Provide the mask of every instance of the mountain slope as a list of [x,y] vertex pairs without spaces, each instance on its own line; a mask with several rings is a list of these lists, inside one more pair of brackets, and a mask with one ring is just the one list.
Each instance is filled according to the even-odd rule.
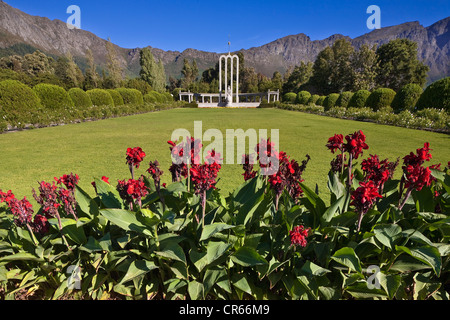
[[[326,47],[332,45],[337,39],[346,38],[357,48],[364,44],[380,45],[396,38],[407,38],[418,43],[418,57],[430,67],[429,80],[433,81],[450,75],[450,16],[425,28],[418,22],[409,22],[376,30],[353,39],[339,34],[334,35],[322,40],[312,40],[305,34],[290,35],[261,46],[243,50],[246,65],[254,67],[257,71],[271,77],[274,71],[286,72],[287,68],[297,65],[302,61],[314,61],[318,53]],[[32,16],[10,6],[4,2],[0,0],[0,52],[15,52],[14,48],[36,48],[53,55],[63,55],[69,52],[79,61],[84,58],[88,47],[92,50],[97,64],[104,66],[106,62],[106,40],[100,38],[90,32],[83,30],[68,29],[65,23],[57,19],[53,20],[44,17]],[[174,51],[166,51],[156,48],[149,47],[157,60],[162,59],[168,76],[179,77],[184,58],[197,61],[200,72],[215,65],[219,58],[219,54],[192,49],[188,49],[182,52]],[[139,48],[128,49],[116,46],[120,61],[123,67],[128,70],[127,75],[136,76],[139,72]]]

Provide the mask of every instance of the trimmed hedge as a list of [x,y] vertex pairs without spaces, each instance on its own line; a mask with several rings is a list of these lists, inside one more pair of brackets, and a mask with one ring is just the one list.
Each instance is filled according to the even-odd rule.
[[343,107],[347,108],[349,102],[354,94],[353,92],[345,91],[347,92],[342,92],[339,97],[337,101],[336,102],[336,106]]
[[120,106],[124,105],[124,102],[122,97],[120,93],[114,89],[107,89],[107,90],[110,94],[114,102],[115,107],[116,106]]
[[326,98],[326,96],[318,96],[320,97],[316,100],[315,104],[319,106],[323,106],[324,102],[324,101]]
[[392,106],[395,112],[399,112],[405,110],[414,111],[417,102],[421,95],[422,95],[423,91],[422,87],[420,85],[411,83],[406,85],[401,89],[397,93],[392,102]]
[[311,94],[307,91],[300,91],[297,95],[296,101],[297,103],[306,105],[307,104],[309,99],[311,98]]
[[417,109],[421,110],[425,108],[431,108],[444,109],[448,112],[450,112],[450,77],[448,77],[437,81],[428,86],[418,100],[416,106]]
[[42,108],[39,98],[31,88],[24,84],[16,80],[6,80],[0,82],[0,121],[2,122],[0,125],[0,132],[4,131],[7,127],[6,123],[8,123],[14,127],[23,127],[27,123],[34,123],[36,119],[34,116],[37,111]]
[[323,103],[325,110],[326,111],[332,108],[336,105],[336,103],[339,98],[340,94],[336,93],[332,93],[327,96],[326,97]]
[[297,94],[296,94],[293,92],[289,92],[283,95],[283,102],[290,103],[295,103],[296,97],[297,99]]
[[40,99],[42,105],[46,108],[54,111],[59,110],[64,110],[75,106],[69,95],[67,91],[63,88],[59,86],[51,84],[42,83],[33,87],[34,91]]
[[84,109],[89,107],[92,106],[92,102],[88,94],[83,90],[79,88],[71,88],[68,92],[68,93],[76,108]]
[[368,98],[366,102],[366,106],[372,108],[372,110],[376,111],[384,107],[391,106],[391,104],[396,94],[397,93],[393,90],[389,88],[380,88],[373,91]]
[[309,98],[309,99],[307,103],[308,105],[312,104],[312,105],[316,104],[318,100],[320,97],[320,96],[315,94],[313,95]]
[[353,94],[353,95],[348,103],[347,107],[352,108],[365,108],[366,106],[366,102],[371,93],[367,90],[358,90],[357,92]]
[[91,89],[93,90],[88,90],[87,93],[89,96],[94,106],[115,106],[114,103],[113,99],[111,95],[107,90],[101,89]]
[[141,92],[142,91],[136,90],[138,89],[124,88],[116,88],[118,89],[114,89],[122,96],[123,102],[125,104],[136,105],[140,105],[144,104],[143,96]]

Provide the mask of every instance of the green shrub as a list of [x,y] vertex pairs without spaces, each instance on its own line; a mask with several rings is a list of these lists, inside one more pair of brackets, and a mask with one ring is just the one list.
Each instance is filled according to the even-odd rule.
[[392,102],[392,106],[395,112],[399,112],[405,110],[414,111],[417,102],[423,92],[422,87],[417,84],[407,84],[401,89],[397,92]]
[[144,98],[144,103],[147,104],[154,104],[158,102],[158,101],[157,97],[153,94],[151,93],[147,93],[149,94],[144,95],[143,100]]
[[327,95],[323,103],[325,110],[326,111],[334,107],[335,106],[338,99],[340,95],[336,93],[332,93],[332,94]]
[[41,109],[41,104],[39,98],[31,88],[16,80],[6,80],[0,82],[0,119],[8,123],[12,126],[17,126],[22,127],[27,123],[35,123],[36,121],[35,117],[37,112]]
[[395,91],[389,88],[379,88],[372,92],[368,98],[366,102],[366,106],[371,108],[375,111],[376,111],[383,107],[390,106],[396,94]]
[[165,92],[161,94],[165,97],[165,101],[167,102],[171,102],[174,101],[172,94],[169,93],[169,92]]
[[353,94],[353,95],[349,101],[347,107],[356,108],[362,108],[366,107],[366,102],[371,93],[367,90],[358,90],[357,92]]
[[290,103],[295,103],[296,97],[297,99],[297,94],[296,94],[293,92],[289,92],[283,95],[283,102]]
[[[184,104],[183,108],[184,107],[185,108],[198,108],[198,103],[194,102],[189,103]],[[161,109],[161,106],[157,106],[159,107],[157,108],[161,110],[160,107]]]
[[354,94],[354,93],[347,91],[342,93],[341,93],[337,101],[336,102],[336,106],[348,108],[347,107],[350,100]]
[[124,101],[120,93],[114,89],[107,89],[107,90],[110,94],[114,102],[115,107],[116,106],[119,106],[124,105]]
[[300,91],[297,95],[296,102],[300,104],[307,104],[309,99],[311,98],[311,94],[307,91]]
[[326,96],[318,96],[320,97],[316,100],[315,104],[319,106],[323,106],[324,102],[326,98]]
[[117,88],[116,91],[122,96],[124,104],[128,104],[133,105],[143,104],[144,102],[142,93],[138,90],[137,89],[123,88]]
[[84,109],[89,107],[93,104],[88,94],[83,90],[79,88],[71,88],[68,92],[69,95],[76,108]]
[[415,107],[419,110],[426,108],[444,109],[448,112],[450,112],[450,77],[448,77],[437,81],[428,86],[420,97]]
[[69,95],[67,91],[63,88],[56,85],[50,84],[41,83],[33,87],[34,91],[40,99],[41,103],[44,107],[53,111],[59,110],[63,110],[75,106]]
[[315,94],[311,96],[307,102],[308,105],[312,105],[310,104],[314,105],[318,103],[317,102],[320,97],[320,96]]
[[110,106],[114,106],[114,102],[112,97],[110,93],[106,90],[102,89],[91,89],[93,90],[88,90],[87,92],[94,106],[105,106],[103,105]]

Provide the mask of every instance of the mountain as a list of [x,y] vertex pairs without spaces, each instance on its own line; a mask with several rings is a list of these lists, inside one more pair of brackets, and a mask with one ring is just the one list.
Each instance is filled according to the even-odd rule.
[[[244,54],[245,64],[268,76],[272,76],[274,71],[279,71],[283,73],[290,67],[297,65],[302,61],[314,61],[318,53],[326,47],[332,45],[337,39],[346,38],[357,48],[364,44],[380,45],[397,38],[407,38],[418,43],[418,57],[430,67],[429,82],[445,77],[450,76],[450,16],[428,27],[424,27],[417,21],[404,23],[399,25],[381,28],[353,39],[344,35],[336,34],[322,40],[312,40],[305,34],[290,35],[276,40],[262,46],[239,50]],[[44,17],[32,16],[12,7],[0,0],[0,55],[21,54],[32,52],[37,49],[54,56],[63,55],[70,52],[78,64],[82,67],[87,47],[92,50],[97,64],[104,67],[106,60],[106,40],[100,38],[88,31],[67,28],[66,23],[57,19],[53,20]],[[182,52],[174,51],[166,51],[148,46],[157,60],[161,59],[165,66],[167,76],[179,77],[183,64],[183,59],[196,60],[200,72],[215,65],[219,58],[220,54],[192,49],[187,49]],[[140,48],[123,48],[115,46],[122,66],[127,69],[127,76],[136,76],[140,72],[139,57]]]

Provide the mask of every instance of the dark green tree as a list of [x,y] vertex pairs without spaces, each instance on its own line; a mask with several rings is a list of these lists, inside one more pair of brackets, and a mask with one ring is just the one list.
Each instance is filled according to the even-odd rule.
[[407,39],[396,39],[390,41],[386,44],[380,46],[376,52],[378,57],[379,71],[376,80],[378,86],[383,87],[390,88],[397,91],[407,84],[412,83],[419,84],[422,88],[425,84],[429,67],[418,59],[417,43]]

